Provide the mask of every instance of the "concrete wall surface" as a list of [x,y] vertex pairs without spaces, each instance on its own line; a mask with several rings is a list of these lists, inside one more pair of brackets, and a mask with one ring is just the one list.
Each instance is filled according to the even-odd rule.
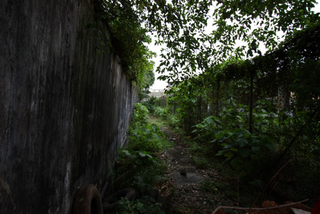
[[106,28],[100,29],[100,36],[95,32],[99,31],[86,23],[95,22],[95,5],[98,1],[90,0],[41,0],[37,1],[31,0],[0,0],[0,7],[0,194],[0,213],[71,213],[73,197],[79,185],[95,184],[101,192],[107,180],[108,171],[116,155],[117,148],[126,141],[125,135],[136,98],[134,88],[121,68],[120,62],[107,45],[102,46],[101,30],[107,33]]

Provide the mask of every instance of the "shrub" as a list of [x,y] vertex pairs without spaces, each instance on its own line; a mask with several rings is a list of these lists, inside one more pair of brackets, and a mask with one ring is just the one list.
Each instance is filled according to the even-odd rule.
[[158,107],[155,107],[154,111],[154,115],[157,116],[161,116],[163,110],[160,106],[156,106]]
[[180,123],[179,118],[178,120],[177,116],[171,115],[168,117],[169,123],[169,125],[174,128],[178,128]]
[[163,172],[161,169],[163,169],[161,162],[153,156],[167,145],[164,135],[157,125],[153,124],[148,124],[147,117],[148,111],[146,107],[140,103],[136,103],[135,106],[134,116],[129,128],[129,134],[128,136],[129,142],[125,150],[121,150],[118,157],[119,157],[118,162],[120,162],[122,166],[116,171],[118,183],[127,187],[135,187],[144,192],[146,188],[158,181],[157,176],[162,176]]
[[169,109],[168,107],[164,108],[159,107],[161,106],[156,106],[158,107],[155,107],[154,114],[155,116],[159,116],[163,118],[163,119],[167,119],[167,118],[169,114]]
[[215,138],[215,134],[219,131],[221,131],[221,122],[217,117],[213,116],[210,116],[206,118],[201,123],[194,125],[194,130],[191,132],[197,134],[196,138],[199,142],[208,143],[206,142],[210,141]]
[[117,160],[118,166],[116,166],[115,174],[116,178],[114,185],[117,189],[123,189],[121,188],[131,187],[138,191],[139,194],[147,194],[149,189],[155,184],[163,179],[164,179],[163,173],[166,168],[162,161],[154,157],[150,153],[143,151],[121,150]]
[[151,114],[153,114],[155,109],[155,104],[156,98],[154,97],[150,97],[148,100],[143,103],[143,104],[148,110]]
[[239,174],[243,176],[250,173],[255,170],[256,171],[260,171],[260,169],[265,169],[267,157],[271,157],[271,152],[275,152],[275,147],[272,143],[272,138],[265,136],[258,136],[251,134],[248,130],[244,129],[237,129],[231,132],[224,130],[215,135],[216,139],[210,142],[213,144],[219,144],[221,148],[217,155],[223,156],[227,158],[226,160],[237,170]]
[[165,136],[156,124],[151,124],[147,126],[134,129],[131,130],[129,136],[129,141],[128,148],[132,150],[139,151],[139,150],[152,152],[156,152],[160,151],[163,147],[162,145],[165,144]]
[[169,114],[169,110],[168,107],[164,108],[163,108],[160,116],[164,119],[168,119],[167,118]]
[[139,127],[143,127],[147,126],[148,122],[148,115],[149,111],[148,110],[144,105],[140,103],[136,103],[134,106],[134,112],[131,124],[129,129],[134,129]]

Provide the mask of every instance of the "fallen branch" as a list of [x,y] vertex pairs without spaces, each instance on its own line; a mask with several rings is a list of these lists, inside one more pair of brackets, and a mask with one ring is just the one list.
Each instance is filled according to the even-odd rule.
[[272,207],[262,208],[251,208],[237,207],[221,206],[216,209],[212,214],[215,214],[219,211],[217,210],[224,209],[230,209],[243,210],[247,210],[260,211],[276,209],[281,208],[287,207],[302,203],[307,201],[310,199],[306,199],[298,202],[295,202],[288,204],[281,205]]

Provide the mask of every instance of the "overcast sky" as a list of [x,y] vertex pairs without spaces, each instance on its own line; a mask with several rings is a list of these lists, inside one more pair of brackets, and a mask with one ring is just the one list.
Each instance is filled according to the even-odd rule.
[[[153,41],[152,44],[149,45],[149,49],[154,52],[156,52],[157,56],[157,57],[152,60],[155,62],[155,68],[154,66],[155,71],[156,69],[160,63],[161,57],[160,58],[161,50],[162,46],[155,46]],[[157,77],[161,75],[155,72],[155,81],[153,85],[152,84],[151,89],[164,89],[167,85],[168,84],[164,81],[158,80]],[[315,12],[320,12],[320,0],[317,0],[317,4],[314,9]],[[154,41],[154,38],[152,38],[153,39]]]

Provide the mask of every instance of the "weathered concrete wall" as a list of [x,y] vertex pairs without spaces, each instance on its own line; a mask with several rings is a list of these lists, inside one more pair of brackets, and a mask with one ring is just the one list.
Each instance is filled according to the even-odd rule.
[[70,213],[73,197],[78,186],[93,183],[101,190],[106,182],[108,170],[115,157],[117,147],[125,141],[125,133],[128,126],[133,104],[136,98],[133,86],[127,79],[116,56],[110,50],[106,49],[98,54],[97,48],[100,42],[94,35],[94,29],[86,28],[84,22],[94,21],[93,16],[94,6],[93,0],[66,0],[62,1],[50,0],[43,1],[23,0],[19,1],[3,0],[0,3],[0,141],[0,213]]

